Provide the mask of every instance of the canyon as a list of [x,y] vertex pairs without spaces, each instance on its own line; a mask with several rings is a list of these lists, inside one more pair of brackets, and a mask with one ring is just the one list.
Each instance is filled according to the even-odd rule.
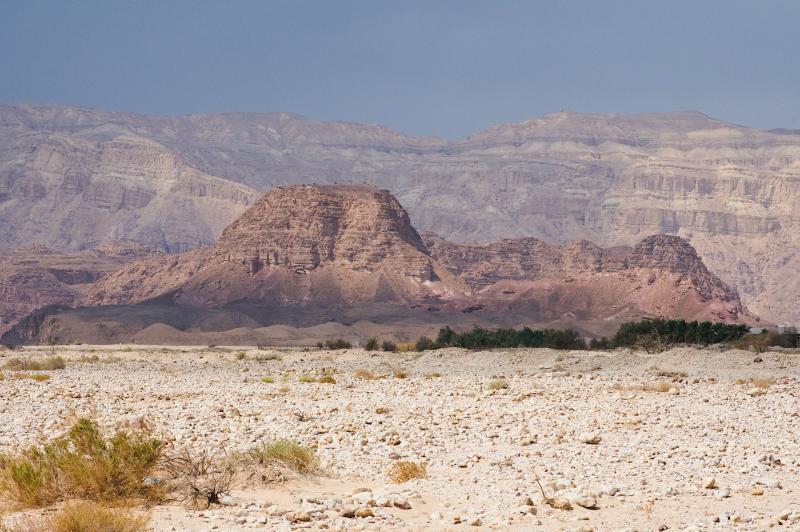
[[562,112],[513,124],[499,125],[457,141],[408,135],[379,126],[315,121],[285,113],[240,113],[171,117],[146,116],[73,107],[22,105],[0,107],[0,244],[9,251],[36,241],[56,251],[80,252],[108,242],[132,240],[160,251],[181,252],[211,245],[264,191],[290,184],[373,184],[389,190],[407,210],[415,227],[461,245],[487,244],[506,238],[534,238],[555,246],[585,239],[604,248],[629,247],[654,234],[674,234],[689,242],[712,273],[737,290],[748,309],[770,322],[791,324],[800,320],[796,301],[800,293],[798,220],[800,216],[800,134],[786,130],[766,131],[729,124],[695,112],[627,116]]

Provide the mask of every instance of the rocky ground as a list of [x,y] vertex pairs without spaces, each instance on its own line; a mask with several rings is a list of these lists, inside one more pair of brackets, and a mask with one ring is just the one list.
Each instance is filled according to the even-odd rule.
[[[166,504],[152,510],[154,530],[345,529],[456,530],[477,527],[520,530],[632,530],[800,528],[800,385],[800,354],[789,352],[750,353],[739,351],[682,348],[655,355],[622,351],[607,353],[520,349],[477,352],[451,349],[421,353],[386,354],[363,351],[273,351],[245,349],[108,348],[82,346],[0,354],[6,357],[63,355],[68,367],[50,372],[49,382],[7,378],[0,382],[0,452],[58,435],[74,415],[90,415],[109,428],[147,418],[177,446],[245,450],[262,441],[285,437],[316,448],[323,473],[276,483],[240,485],[219,507],[201,511]],[[386,472],[401,459],[427,464],[427,478],[395,484]],[[336,383],[300,382],[324,374],[332,375]],[[536,478],[555,507],[569,501],[571,511],[552,507],[544,499]],[[378,379],[362,378],[369,371]]]

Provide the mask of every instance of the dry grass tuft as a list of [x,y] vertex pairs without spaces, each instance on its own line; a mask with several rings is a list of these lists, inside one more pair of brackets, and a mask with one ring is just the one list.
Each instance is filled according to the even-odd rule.
[[509,387],[508,382],[504,379],[492,379],[487,385],[487,389],[492,391],[497,390],[506,389]]
[[688,373],[681,371],[671,371],[659,369],[654,367],[649,370],[652,374],[659,377],[672,379],[677,381],[688,378]]
[[51,378],[50,375],[44,374],[33,374],[21,372],[20,373],[16,373],[11,376],[16,379],[28,379],[33,380],[37,382],[43,382],[48,380]]
[[315,381],[314,377],[306,375],[302,375],[298,377],[298,382],[304,383],[308,383],[315,382]]
[[265,376],[260,379],[261,382],[271,384],[275,382],[274,378],[269,376]]
[[401,370],[394,372],[394,377],[398,379],[404,379],[408,378],[408,373],[405,371]]
[[664,381],[659,381],[659,382],[642,386],[642,391],[662,393],[666,393],[675,388],[674,384],[672,382]]
[[399,352],[404,352],[415,351],[416,349],[416,342],[405,342],[403,343],[398,343],[396,346],[396,350]]
[[273,465],[277,464],[302,474],[309,474],[319,470],[319,462],[313,449],[301,445],[295,442],[288,440],[277,440],[277,441],[266,443],[249,451],[250,458],[261,465]]
[[147,532],[150,516],[146,514],[138,514],[126,508],[112,508],[88,501],[77,501],[66,504],[63,509],[46,519],[42,529],[54,532]]
[[375,409],[375,413],[378,414],[387,414],[389,411],[389,409],[385,407],[378,407]]
[[422,479],[427,478],[427,467],[425,463],[418,463],[407,461],[398,461],[389,469],[388,474],[390,480],[395,483],[403,483],[413,479]]
[[0,494],[22,507],[35,507],[46,506],[55,502],[78,498],[94,501],[111,502],[134,498],[154,499],[158,495],[152,486],[145,485],[144,479],[152,473],[162,456],[162,442],[154,437],[151,427],[144,425],[132,432],[120,431],[107,438],[95,422],[86,418],[81,418],[62,436],[58,437],[41,447],[31,447],[16,455],[4,457],[0,464]]
[[319,377],[317,381],[317,382],[327,384],[336,384],[336,380],[333,376],[329,375],[324,375],[320,377]]
[[364,380],[374,380],[377,378],[374,373],[368,370],[364,369],[359,369],[354,372],[354,377]]
[[431,379],[437,379],[442,377],[442,374],[438,372],[433,372],[426,374],[426,378]]
[[278,361],[282,361],[281,355],[277,353],[265,353],[263,354],[259,354],[254,357],[254,361],[255,360],[259,362]]
[[751,381],[752,385],[757,388],[766,389],[770,387],[771,385],[775,383],[775,379],[769,378],[753,378]]
[[54,370],[64,369],[66,366],[66,362],[62,356],[53,356],[37,360],[26,358],[11,358],[5,363],[4,368],[15,371],[31,371]]

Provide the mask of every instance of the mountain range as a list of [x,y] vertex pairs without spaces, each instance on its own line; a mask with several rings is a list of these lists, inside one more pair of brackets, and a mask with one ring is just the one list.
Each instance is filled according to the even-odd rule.
[[[266,191],[290,184],[373,184],[390,191],[406,209],[428,252],[437,248],[435,233],[443,239],[441,262],[453,251],[487,254],[502,239],[534,238],[556,247],[583,240],[603,248],[632,247],[653,234],[673,234],[688,241],[716,277],[738,290],[747,309],[772,322],[789,323],[800,321],[796,300],[800,294],[799,222],[800,216],[800,134],[786,130],[766,131],[729,124],[695,112],[628,116],[561,112],[514,124],[496,126],[457,141],[407,135],[380,126],[312,121],[296,115],[244,113],[173,117],[148,116],[60,106],[0,106],[0,245],[8,251],[37,242],[56,252],[84,252],[104,244],[129,241],[163,252],[183,252],[214,244],[223,231]],[[487,282],[470,267],[463,272],[462,283]]]

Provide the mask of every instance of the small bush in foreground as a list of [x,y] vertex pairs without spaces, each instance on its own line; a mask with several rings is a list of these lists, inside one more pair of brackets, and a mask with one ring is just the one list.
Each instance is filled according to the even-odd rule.
[[148,528],[150,517],[146,515],[137,514],[128,509],[122,508],[110,508],[92,502],[80,501],[66,504],[63,509],[45,520],[45,525],[41,529],[56,532],[145,532]]
[[487,385],[487,389],[494,391],[494,390],[507,389],[509,385],[505,379],[492,379]]
[[311,473],[317,470],[319,466],[318,460],[313,449],[301,445],[295,442],[288,440],[278,440],[273,442],[265,443],[249,452],[249,456],[255,461],[261,465],[272,465],[277,464],[303,474]]
[[59,356],[52,356],[40,360],[36,360],[25,358],[12,358],[7,361],[4,366],[7,369],[15,371],[31,371],[54,370],[63,369],[66,367],[66,363],[63,357]]
[[378,340],[374,338],[369,338],[365,344],[365,349],[368,350],[377,350],[378,348]]
[[417,463],[409,461],[398,461],[389,469],[388,474],[391,481],[395,483],[403,483],[413,479],[422,479],[427,478],[427,471],[426,464],[422,463]]
[[206,509],[212,504],[218,504],[223,496],[228,495],[233,490],[241,472],[241,461],[234,457],[229,457],[223,448],[213,450],[204,450],[194,453],[186,450],[168,457],[162,461],[161,468],[169,477],[172,492],[176,493],[179,501],[188,506],[195,509]]
[[86,418],[81,418],[64,434],[41,447],[31,447],[17,455],[5,457],[0,472],[0,489],[5,497],[24,507],[38,507],[69,499],[84,499],[92,501],[115,501],[132,498],[150,498],[154,495],[152,487],[144,484],[144,480],[154,470],[162,455],[162,442],[153,437],[151,428],[146,425],[133,432],[119,431],[107,438],[95,422]]

